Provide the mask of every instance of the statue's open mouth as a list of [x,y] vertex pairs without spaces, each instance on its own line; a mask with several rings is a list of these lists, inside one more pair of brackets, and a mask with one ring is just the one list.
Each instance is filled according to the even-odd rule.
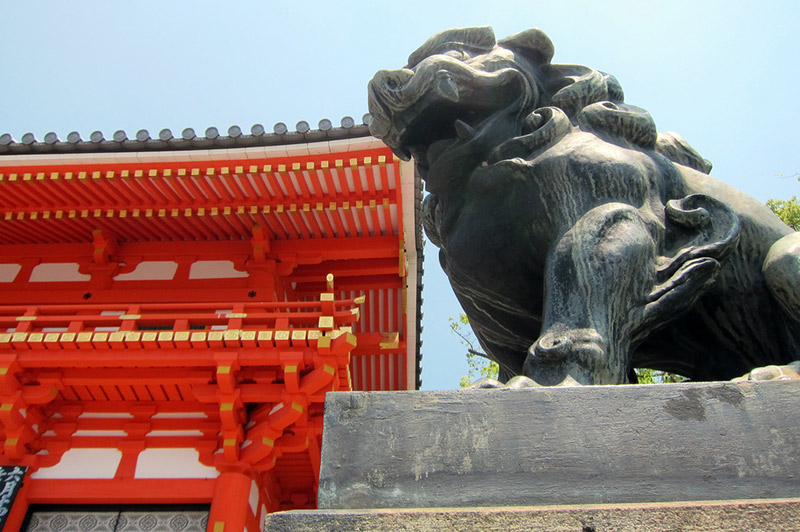
[[[498,140],[507,136],[492,133],[498,126],[506,128],[515,121],[506,119],[518,113],[526,99],[519,96],[528,92],[520,89],[520,83],[526,84],[516,69],[508,68],[489,73],[475,71],[459,62],[459,68],[454,70],[427,71],[427,82],[418,82],[411,77],[403,88],[386,87],[386,80],[377,76],[370,85],[370,110],[373,115],[372,133],[390,146],[398,157],[407,160],[413,155],[420,175],[426,180],[428,189],[432,191],[446,186],[451,180],[481,164]],[[419,83],[426,89],[420,94],[409,93]]]
[[495,110],[487,108],[486,109],[464,108],[458,105],[442,103],[429,107],[419,114],[400,140],[414,158],[423,177],[427,175],[429,169],[449,150],[473,140]]

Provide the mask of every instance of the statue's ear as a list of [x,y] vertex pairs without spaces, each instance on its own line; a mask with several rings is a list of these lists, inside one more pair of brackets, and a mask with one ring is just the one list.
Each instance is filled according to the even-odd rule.
[[726,204],[710,196],[702,194],[693,194],[681,199],[669,201],[665,208],[665,231],[664,254],[659,259],[656,285],[650,294],[644,310],[644,320],[652,326],[668,318],[672,318],[688,310],[707,290],[714,281],[722,262],[737,245],[740,225],[738,215]]
[[520,54],[527,59],[536,64],[541,65],[549,63],[553,57],[554,49],[552,42],[544,32],[538,28],[533,28],[509,36],[498,41],[498,45]]

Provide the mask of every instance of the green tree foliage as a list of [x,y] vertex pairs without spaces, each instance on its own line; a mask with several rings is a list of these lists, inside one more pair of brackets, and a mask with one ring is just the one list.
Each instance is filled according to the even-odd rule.
[[451,331],[458,336],[461,342],[467,349],[467,359],[469,367],[469,371],[468,375],[462,376],[460,382],[460,387],[466,387],[479,378],[486,377],[497,379],[499,371],[499,366],[494,362],[488,359],[487,355],[476,349],[478,346],[477,341],[470,327],[468,318],[465,313],[460,313],[457,319],[450,317],[449,320]]
[[676,383],[684,380],[683,376],[671,373],[645,368],[636,368],[635,372],[638,380],[638,384],[653,384]]
[[767,202],[767,206],[774,212],[788,225],[795,230],[800,230],[800,202],[798,202],[797,195],[788,200],[769,199]]

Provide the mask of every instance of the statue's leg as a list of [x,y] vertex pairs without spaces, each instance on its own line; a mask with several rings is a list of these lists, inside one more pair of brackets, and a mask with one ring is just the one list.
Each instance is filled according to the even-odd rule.
[[800,323],[800,232],[795,232],[781,238],[771,246],[763,265],[762,269],[765,280],[771,292],[787,314]]
[[[795,232],[781,238],[772,245],[763,264],[762,270],[765,281],[775,299],[790,318],[800,322],[800,232]],[[772,380],[791,380],[800,379],[800,360],[786,365],[773,365],[754,369],[746,375],[732,380],[736,381],[751,380],[757,381]],[[800,351],[795,355],[800,359]]]
[[526,375],[542,385],[575,384],[613,384],[627,382],[629,358],[628,352],[637,309],[643,306],[654,283],[656,267],[656,245],[639,211],[629,205],[614,203],[596,207],[583,216],[555,245],[548,259],[545,277],[545,300],[542,333],[529,350],[524,369]]

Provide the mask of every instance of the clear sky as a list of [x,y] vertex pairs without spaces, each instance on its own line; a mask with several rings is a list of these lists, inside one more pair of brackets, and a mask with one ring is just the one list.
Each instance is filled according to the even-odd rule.
[[[256,122],[271,130],[274,123],[285,122],[291,130],[300,119],[314,126],[325,117],[337,124],[344,115],[360,119],[366,111],[366,84],[377,69],[402,67],[409,53],[435,32],[454,26],[493,25],[498,38],[538,25],[555,43],[555,62],[585,64],[616,75],[626,92],[626,101],[649,110],[660,130],[676,130],[715,165],[711,174],[764,201],[770,197],[787,198],[800,193],[800,107],[796,101],[800,79],[800,3],[793,0],[748,2],[736,0],[606,1],[425,1],[259,2],[157,1],[117,2],[101,1],[49,2],[0,0],[0,133],[10,133],[18,140],[28,131],[41,139],[51,130],[64,139],[73,129],[86,138],[97,129],[109,137],[120,128],[132,136],[142,127],[154,134],[167,127],[177,135],[187,126],[201,133],[210,125],[225,131],[234,123],[246,131]],[[448,330],[447,318],[460,310],[438,265],[435,249],[428,245],[424,280],[423,389],[455,388],[466,370],[463,348]]]

